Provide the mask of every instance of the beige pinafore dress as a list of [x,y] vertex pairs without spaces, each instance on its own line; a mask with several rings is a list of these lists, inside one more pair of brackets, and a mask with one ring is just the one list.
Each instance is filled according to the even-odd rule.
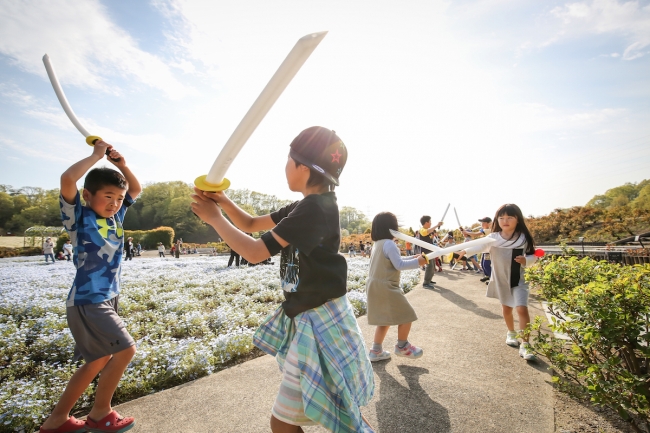
[[375,326],[389,326],[409,323],[417,320],[417,316],[400,287],[400,273],[383,253],[383,246],[385,242],[394,242],[391,240],[378,240],[374,245],[370,263],[369,275],[366,286],[367,298],[368,324]]

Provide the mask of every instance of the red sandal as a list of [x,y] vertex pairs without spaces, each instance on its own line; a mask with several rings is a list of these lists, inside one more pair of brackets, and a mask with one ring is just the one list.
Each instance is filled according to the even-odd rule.
[[135,426],[135,419],[132,417],[122,417],[115,411],[113,411],[99,421],[95,421],[88,417],[85,424],[85,428],[87,432],[98,433],[121,433],[131,429],[131,428]]
[[45,429],[41,426],[39,429],[39,433],[82,433],[86,432],[85,426],[85,422],[77,419],[71,415],[70,418],[62,425],[55,429]]

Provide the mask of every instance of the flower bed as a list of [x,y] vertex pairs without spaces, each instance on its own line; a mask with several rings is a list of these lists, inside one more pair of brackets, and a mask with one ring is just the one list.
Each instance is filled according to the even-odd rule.
[[[120,313],[139,350],[128,368],[115,394],[114,402],[122,402],[205,376],[253,353],[252,335],[263,319],[276,308],[283,298],[279,283],[279,265],[233,268],[226,268],[227,257],[193,257],[181,259],[140,259],[124,263],[122,271],[122,293],[120,297]],[[69,261],[46,265],[41,257],[0,259],[0,419],[0,432],[31,431],[49,414],[76,367],[72,360],[74,342],[66,323],[65,302],[74,274],[74,268]],[[348,295],[357,316],[366,313],[365,285],[369,261],[362,258],[348,260]],[[401,284],[405,292],[410,291],[419,281],[419,270],[402,272]],[[95,383],[82,396],[74,411],[81,412],[92,403]]]

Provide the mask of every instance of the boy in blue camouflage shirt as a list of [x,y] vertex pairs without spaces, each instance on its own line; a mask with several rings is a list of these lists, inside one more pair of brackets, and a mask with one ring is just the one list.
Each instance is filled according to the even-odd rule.
[[[40,433],[99,432],[123,432],[135,426],[135,419],[122,417],[111,409],[111,399],[120,379],[136,351],[134,341],[127,331],[123,322],[118,315],[118,300],[120,288],[120,269],[124,246],[123,222],[126,211],[142,190],[139,182],[127,166],[124,157],[104,141],[100,140],[95,143],[92,155],[76,163],[66,170],[61,177],[61,190],[60,205],[63,224],[70,236],[74,250],[73,261],[77,271],[66,303],[68,324],[75,340],[75,360],[82,358],[86,361],[73,375],[53,411],[40,429]],[[74,418],[69,415],[75,403],[100,372],[94,404],[85,422]],[[103,159],[105,153],[109,162],[116,166],[121,172],[105,167],[89,170],[84,182],[83,197],[86,205],[82,206],[76,182],[96,163]]]

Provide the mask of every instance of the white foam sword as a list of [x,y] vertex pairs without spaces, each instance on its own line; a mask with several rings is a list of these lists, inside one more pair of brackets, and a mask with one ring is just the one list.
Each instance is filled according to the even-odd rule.
[[246,114],[228,140],[217,157],[208,174],[197,178],[194,184],[203,191],[221,191],[227,189],[230,185],[230,181],[224,177],[228,169],[249,138],[293,78],[327,33],[327,31],[307,35],[298,40],[295,45]]
[[423,256],[428,260],[472,247],[488,244],[496,241],[497,240],[490,237],[485,237],[475,240],[458,244],[445,248],[441,248],[391,229],[390,231],[393,236],[399,239],[405,240],[432,251],[432,252]]
[[[92,135],[86,130],[77,118],[68,101],[59,82],[53,66],[48,55],[45,54],[42,59],[44,64],[50,81],[57,97],[64,111],[72,123],[76,128],[86,139],[87,145],[94,146],[97,140],[102,140],[102,138],[98,136]],[[106,155],[110,155],[110,150],[106,149]],[[117,162],[120,158],[116,159],[110,158]]]

